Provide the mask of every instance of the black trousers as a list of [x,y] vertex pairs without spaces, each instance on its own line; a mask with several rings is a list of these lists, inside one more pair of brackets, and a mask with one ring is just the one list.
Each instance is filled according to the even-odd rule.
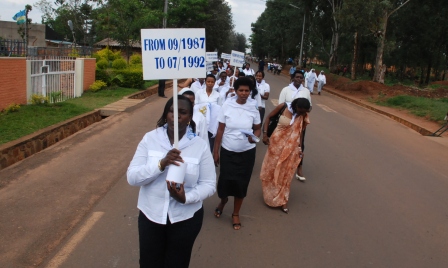
[[213,134],[210,132],[208,132],[208,136],[211,152],[213,154],[215,139],[215,137],[212,138]]
[[264,122],[263,123],[265,112],[265,108],[261,107],[259,107],[259,110],[261,123],[262,126]]
[[169,220],[166,225],[155,223],[151,221],[140,211],[138,221],[140,252],[140,267],[145,268],[149,267],[154,268],[185,268],[189,267],[190,258],[194,242],[202,227],[203,217],[204,211],[202,207],[190,219],[172,224]]
[[158,95],[161,96],[165,96],[165,92],[164,94],[165,88],[165,84],[166,80],[160,79],[158,85]]

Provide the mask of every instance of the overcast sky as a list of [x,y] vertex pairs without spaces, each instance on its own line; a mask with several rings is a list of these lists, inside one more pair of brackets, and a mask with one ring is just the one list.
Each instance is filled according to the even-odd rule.
[[[251,33],[251,23],[255,22],[257,18],[261,15],[265,8],[265,0],[227,0],[232,7],[233,19],[235,26],[235,31],[244,34],[248,40]],[[14,21],[12,18],[15,14],[21,10],[23,10],[26,4],[29,4],[33,6],[33,10],[29,14],[29,18],[31,18],[34,23],[40,23],[42,13],[32,5],[39,0],[0,0],[1,4],[0,13],[0,20],[7,21]]]

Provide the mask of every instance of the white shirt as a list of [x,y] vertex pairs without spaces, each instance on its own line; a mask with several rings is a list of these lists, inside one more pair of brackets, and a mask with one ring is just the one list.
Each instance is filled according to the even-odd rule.
[[[255,106],[253,101],[248,100],[245,104],[236,104],[236,96],[226,101],[223,106],[218,117],[218,122],[226,124],[222,139],[222,147],[229,151],[238,152],[243,152],[253,148],[257,145],[253,143],[249,143],[248,137],[239,130],[252,131],[253,125],[260,124],[261,122],[259,113]],[[233,104],[229,103],[233,101]]]
[[200,137],[205,141],[206,141],[207,146],[209,147],[208,133],[207,127],[208,129],[208,125],[206,121],[206,115],[200,111],[200,105],[195,105],[194,108],[193,114],[193,118],[192,118],[196,125],[196,134]]
[[205,80],[201,86],[201,83],[199,81],[195,81],[195,82],[191,84],[190,89],[192,91],[195,93],[201,89],[205,89],[206,87]]
[[[297,89],[293,86],[290,85],[284,88],[283,88],[280,94],[279,99],[279,104],[286,102],[291,102],[295,99],[300,97],[302,98],[306,98],[309,100],[311,107],[312,105],[310,91],[306,88],[301,85],[300,85],[299,89]],[[292,86],[293,87],[295,88],[293,90]]]
[[324,86],[326,83],[326,76],[323,74],[319,74],[318,78],[317,78],[319,82],[323,82]]
[[250,68],[248,69],[244,68],[246,69],[243,69],[243,73],[244,72],[246,76],[250,76],[248,75],[254,76],[255,74],[254,70]]
[[[168,139],[167,131],[164,127],[160,127],[155,130],[146,133],[142,140],[139,144],[127,171],[127,179],[129,184],[133,186],[141,186],[138,199],[138,208],[144,213],[147,218],[156,223],[162,224],[166,224],[168,216],[172,223],[179,222],[193,217],[194,213],[202,207],[202,201],[215,193],[216,181],[216,176],[213,158],[205,141],[198,137],[189,140],[185,134],[179,142],[179,148],[181,155],[187,166],[184,182],[186,200],[185,204],[181,204],[171,197],[167,189],[166,178],[170,166],[167,166],[163,172],[158,169],[158,163],[169,151],[159,137],[164,137]],[[181,144],[189,144],[183,149]]]
[[220,93],[223,91],[227,92],[230,86],[229,82],[226,80],[224,84],[225,85],[220,86],[219,84],[220,84],[222,80],[220,79],[216,81],[214,86],[213,89],[214,90]]
[[218,104],[219,98],[220,96],[218,92],[214,90],[213,89],[209,97],[208,93],[207,95],[206,89],[202,89],[195,93],[195,104],[208,103],[214,103]]
[[[262,95],[263,97],[265,93],[269,93],[270,92],[270,88],[269,84],[266,83],[263,79],[261,83],[256,82],[258,93],[259,91],[260,98]],[[259,106],[263,108],[265,108],[265,100],[263,99],[261,99],[261,104]]]

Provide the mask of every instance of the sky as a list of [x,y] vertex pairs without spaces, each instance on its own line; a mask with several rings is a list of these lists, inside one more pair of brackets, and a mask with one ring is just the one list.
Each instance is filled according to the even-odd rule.
[[[249,39],[251,32],[251,23],[255,22],[264,10],[265,8],[265,0],[226,0],[231,5],[232,9],[233,19],[235,26],[235,30],[236,32],[245,34],[246,38]],[[12,18],[15,14],[21,10],[23,10],[26,4],[30,4],[34,8],[29,14],[29,18],[31,18],[34,23],[40,23],[42,14],[38,9],[32,5],[39,0],[0,0],[0,20],[5,21],[14,21]]]

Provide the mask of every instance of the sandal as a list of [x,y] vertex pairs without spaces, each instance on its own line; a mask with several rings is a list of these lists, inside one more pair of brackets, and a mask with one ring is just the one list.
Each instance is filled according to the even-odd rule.
[[[240,230],[241,226],[241,223],[239,222],[237,223],[233,223],[233,229],[236,230]],[[232,214],[232,219],[233,221],[233,217],[239,217],[239,216],[238,214],[234,215],[236,214]]]
[[281,206],[280,208],[284,213],[288,214],[289,213],[289,209],[287,207]]
[[215,213],[214,214],[216,218],[220,218],[220,217],[222,213],[221,209],[220,211],[218,207],[215,208]]
[[[215,211],[214,215],[216,218],[220,218],[221,215],[223,211],[223,209],[225,205],[228,201],[228,198],[226,198],[226,200],[224,204],[223,205],[222,200],[215,209]],[[221,210],[220,208],[221,206]]]

